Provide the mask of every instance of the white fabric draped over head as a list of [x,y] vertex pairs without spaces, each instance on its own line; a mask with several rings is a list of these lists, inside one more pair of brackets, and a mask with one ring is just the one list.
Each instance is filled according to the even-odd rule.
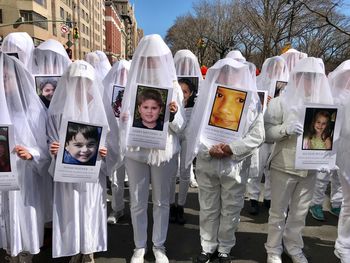
[[290,72],[292,71],[294,67],[300,59],[307,58],[308,55],[305,53],[298,51],[294,49],[289,49],[289,50],[281,55],[281,57],[282,57],[286,60],[289,71]]
[[67,53],[62,44],[56,40],[50,39],[42,43],[34,49],[33,58],[32,74],[55,74],[62,75],[71,63]]
[[[249,105],[249,112],[254,114],[248,114],[246,124],[243,128],[243,134],[245,134],[257,116],[260,110],[259,99],[256,92],[256,85],[254,79],[253,79],[249,70],[248,65],[229,58],[218,60],[208,71],[206,77],[201,88],[201,91],[197,99],[191,118],[189,126],[186,130],[187,143],[186,165],[190,164],[198,152],[199,148],[202,143],[200,139],[200,133],[205,124],[205,118],[211,109],[211,105],[209,105],[208,96],[216,92],[216,88],[218,84],[251,91],[255,91],[252,94],[252,99]],[[210,148],[207,144],[206,147]]]
[[230,58],[236,60],[240,62],[245,62],[246,60],[246,59],[239,50],[233,50],[229,52],[226,56],[226,58]]
[[274,94],[272,94],[274,89],[276,85],[276,81],[281,81],[288,82],[289,77],[289,73],[288,68],[286,62],[282,57],[278,56],[274,56],[265,60],[262,67],[260,74],[257,78],[257,88],[260,90],[265,90],[269,92],[269,96],[273,97]]
[[98,76],[101,80],[103,80],[111,68],[110,62],[109,61],[106,55],[103,51],[102,51],[99,50],[88,53],[85,57],[85,61],[86,61],[92,65],[96,71]]
[[20,61],[24,64],[27,70],[31,71],[32,57],[34,48],[34,44],[32,39],[28,33],[24,32],[15,32],[8,34],[4,39],[2,45],[2,52],[7,53],[18,53],[18,57]]
[[202,79],[202,76],[198,60],[196,56],[189,50],[185,49],[176,52],[174,56],[174,62],[177,76],[178,75],[179,76],[183,75],[188,76],[195,76],[199,77],[199,80]]

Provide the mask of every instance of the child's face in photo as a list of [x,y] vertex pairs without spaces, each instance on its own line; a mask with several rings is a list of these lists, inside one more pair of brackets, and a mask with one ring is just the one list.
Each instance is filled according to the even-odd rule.
[[51,83],[47,83],[43,88],[42,90],[42,94],[47,100],[51,101],[53,95],[55,90],[55,88]]
[[324,116],[318,116],[314,125],[314,128],[317,134],[317,135],[321,136],[325,129],[326,129],[328,121],[328,118]]
[[186,102],[192,94],[193,92],[190,91],[190,89],[186,83],[182,83],[180,84],[184,97],[184,101]]
[[83,163],[88,162],[96,153],[97,149],[97,145],[98,145],[96,140],[92,138],[85,138],[82,133],[78,132],[75,137],[74,137],[67,143],[66,144],[65,148],[70,154],[73,158]]
[[157,120],[159,117],[161,110],[161,108],[156,101],[152,99],[149,99],[144,101],[138,106],[138,110],[140,114],[141,119],[145,126],[150,125],[156,124]]
[[210,119],[210,124],[216,126],[233,130],[237,130],[239,124],[241,113],[242,112],[246,97],[246,93],[242,92],[225,88],[218,88],[216,95],[212,112]]
[[6,149],[5,145],[1,144],[0,145],[0,157],[2,157],[6,155]]

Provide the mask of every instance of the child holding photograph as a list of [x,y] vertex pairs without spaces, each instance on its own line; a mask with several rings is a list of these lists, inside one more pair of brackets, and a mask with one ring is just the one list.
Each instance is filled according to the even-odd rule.
[[66,140],[63,161],[63,163],[83,165],[95,165],[96,160],[97,156],[97,151],[99,139],[99,132],[97,127],[96,127],[74,123],[69,123],[67,130]]
[[163,127],[163,122],[160,117],[163,107],[163,102],[162,97],[159,91],[152,89],[144,89],[140,94],[137,99],[137,107],[140,118],[134,120],[133,127],[156,130],[162,131]]
[[303,142],[303,149],[318,150],[328,150],[332,148],[331,131],[330,126],[331,122],[330,121],[331,117],[328,111],[320,111],[315,114],[313,119],[309,130],[307,136],[304,137]]

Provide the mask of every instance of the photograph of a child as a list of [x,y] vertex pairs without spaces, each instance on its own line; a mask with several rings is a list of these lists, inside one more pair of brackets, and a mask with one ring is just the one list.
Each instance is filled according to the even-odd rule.
[[168,89],[162,89],[150,87],[142,86],[138,86],[134,114],[134,118],[132,127],[162,131],[164,123],[165,109],[168,93]]
[[337,109],[306,108],[304,127],[303,141],[302,150],[332,150],[334,130],[337,113]]
[[11,172],[10,153],[9,149],[8,132],[8,127],[0,127],[0,172]]
[[259,97],[259,101],[260,99],[262,109],[264,109],[264,104],[265,100],[266,92],[262,91],[257,91]]
[[65,164],[95,166],[98,153],[99,145],[102,131],[102,127],[72,122],[68,122],[67,130],[65,140],[65,146],[64,151],[63,158],[62,162]]
[[184,98],[183,102],[184,108],[190,108],[194,107],[195,101],[197,96],[198,88],[198,77],[188,77],[180,76],[182,77],[178,77],[178,82],[181,87],[183,94]]
[[276,81],[276,85],[274,94],[274,98],[280,96],[287,84],[287,82],[281,81]]
[[11,52],[7,53],[6,54],[6,55],[16,57],[18,60],[19,58],[19,57],[18,53],[14,52],[11,53]]
[[59,76],[36,76],[35,79],[37,93],[42,101],[48,109],[49,106],[54,93],[57,86],[57,81],[58,83]]
[[211,113],[209,120],[209,125],[212,126],[223,128],[234,131],[238,131],[246,99],[248,93],[240,90],[239,90],[222,87],[218,85],[212,108]]
[[118,118],[120,117],[120,114],[122,105],[122,101],[124,93],[124,87],[119,86],[115,85],[113,86],[112,101],[112,107],[115,117]]

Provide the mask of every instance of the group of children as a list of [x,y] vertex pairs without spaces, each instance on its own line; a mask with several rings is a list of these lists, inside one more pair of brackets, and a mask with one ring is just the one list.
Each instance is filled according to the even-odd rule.
[[[57,41],[49,40],[34,50],[33,44],[25,33],[12,33],[4,39],[0,62],[0,124],[13,125],[17,159],[16,164],[20,191],[1,191],[1,217],[0,246],[7,251],[9,262],[31,262],[32,255],[39,253],[42,243],[45,223],[52,222],[53,234],[53,257],[72,256],[70,262],[94,262],[93,253],[107,250],[107,222],[115,224],[124,213],[124,179],[128,176],[130,197],[130,208],[135,247],[131,263],[142,263],[147,249],[147,216],[149,184],[152,188],[153,217],[152,248],[157,263],[168,263],[165,245],[169,221],[185,224],[184,210],[189,185],[194,179],[192,164],[196,157],[196,176],[200,209],[200,233],[202,250],[197,258],[197,263],[206,263],[216,258],[222,263],[231,261],[230,251],[236,242],[235,236],[247,190],[255,209],[258,201],[261,176],[265,174],[266,192],[266,203],[269,207],[268,237],[265,245],[268,263],[280,263],[283,250],[289,255],[294,263],[308,263],[303,251],[302,231],[313,195],[317,172],[328,172],[337,168],[323,166],[318,170],[297,170],[294,165],[297,137],[303,134],[304,125],[300,123],[298,112],[307,103],[344,106],[345,120],[350,113],[349,93],[350,67],[346,61],[330,75],[330,85],[319,59],[309,58],[303,53],[291,49],[283,55],[267,59],[257,80],[254,64],[247,62],[240,52],[233,51],[210,67],[204,80],[196,57],[190,50],[180,50],[174,56],[159,35],[150,35],[142,38],[136,50],[131,64],[122,60],[111,67],[101,52],[93,52],[86,57],[92,64],[79,60],[71,63],[62,46]],[[343,154],[338,158],[339,174],[344,196],[340,215],[335,254],[344,262],[350,263],[349,169],[346,159],[350,154],[347,147],[350,130],[346,121],[343,126],[339,146]],[[92,183],[69,183],[53,181],[55,162],[60,147],[64,147],[63,164],[93,165],[98,157],[103,159],[97,182]],[[327,150],[333,146],[331,124],[332,118],[327,111],[319,111],[314,117],[303,141],[303,148]],[[127,141],[131,127],[161,132],[168,120],[165,149],[128,146]],[[34,80],[31,74],[62,74],[52,96],[43,105],[35,89]],[[60,131],[63,119],[106,127],[108,131],[105,145],[99,145],[100,130],[89,126],[69,125],[65,145],[60,145]],[[228,135],[239,131],[241,135],[235,139],[209,143],[203,132],[206,126],[224,130]],[[0,133],[0,172],[6,172],[8,161],[7,137]],[[112,211],[107,220],[106,177],[111,179],[112,193]],[[269,97],[267,108],[263,110],[256,90],[266,90]],[[280,96],[274,98],[276,81],[289,82]],[[114,93],[116,89],[122,90],[123,97],[116,116]],[[157,87],[171,89],[172,99],[168,103]],[[179,169],[179,193],[176,201],[175,185]],[[5,52],[18,53],[18,59],[7,56]]]

